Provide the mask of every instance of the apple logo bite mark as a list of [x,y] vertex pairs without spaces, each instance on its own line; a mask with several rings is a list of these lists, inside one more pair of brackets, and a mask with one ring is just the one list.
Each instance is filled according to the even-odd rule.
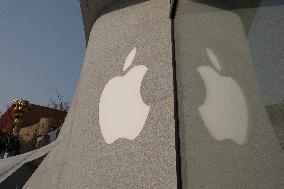
[[209,66],[199,66],[197,70],[201,76],[205,86],[206,92],[206,97],[204,103],[198,107],[199,112],[204,123],[209,132],[215,139],[220,141],[225,139],[229,139],[233,140],[236,144],[242,145],[245,141],[247,134],[248,117],[246,101],[242,91],[240,87],[236,81],[230,77],[220,75],[221,68],[220,64],[216,56],[213,51],[206,47],[206,52],[209,59],[215,69]]
[[[145,104],[142,99],[140,91],[141,84],[144,77],[148,69],[145,65],[140,65],[132,68],[127,73],[122,76],[115,77],[108,81],[108,82],[104,88],[100,98],[99,107],[99,122],[102,135],[106,143],[109,144],[120,138],[125,138],[131,140],[135,139],[141,131],[144,125],[149,113],[150,107]],[[126,71],[132,63],[134,59],[136,52],[136,47],[134,47],[127,57],[125,63],[123,67],[123,71]]]

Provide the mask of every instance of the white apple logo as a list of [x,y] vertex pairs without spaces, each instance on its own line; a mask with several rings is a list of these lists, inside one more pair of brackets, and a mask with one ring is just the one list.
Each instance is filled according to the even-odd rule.
[[[102,92],[99,105],[99,122],[102,135],[106,143],[109,144],[120,138],[125,138],[131,140],[135,139],[141,131],[144,125],[149,113],[150,107],[146,105],[143,101],[141,96],[140,89],[144,76],[148,69],[145,65],[136,66],[130,70],[124,75],[115,77],[108,81]],[[124,64],[123,71],[127,70],[127,68],[131,65],[136,53],[136,47],[134,47],[127,57]]]
[[204,102],[198,109],[203,121],[209,132],[215,139],[220,141],[225,139],[229,139],[233,140],[236,144],[242,145],[245,141],[247,134],[248,116],[247,111],[247,107],[245,98],[240,87],[235,80],[229,77],[223,76],[220,75],[221,67],[219,62],[215,54],[208,48],[206,48],[206,52],[208,56],[211,63],[212,63],[216,70],[208,66],[199,66],[197,70],[201,76],[203,81],[205,85],[206,93],[206,97]]

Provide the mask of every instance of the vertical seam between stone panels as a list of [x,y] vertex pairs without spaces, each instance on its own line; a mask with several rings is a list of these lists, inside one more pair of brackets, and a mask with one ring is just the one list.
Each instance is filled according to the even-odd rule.
[[176,159],[176,167],[177,185],[177,189],[182,189],[182,185],[181,168],[181,164],[180,145],[179,124],[178,109],[177,87],[176,68],[175,49],[175,34],[174,21],[176,10],[177,4],[177,0],[171,0],[171,2],[170,15],[169,15],[171,22],[171,33],[172,53],[172,58],[173,78],[173,82],[174,102],[174,109],[175,129],[175,139]]

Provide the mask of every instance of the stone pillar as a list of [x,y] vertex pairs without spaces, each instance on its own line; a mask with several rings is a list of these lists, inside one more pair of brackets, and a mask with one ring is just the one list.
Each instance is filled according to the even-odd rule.
[[[279,30],[271,28],[278,28],[276,20],[282,20],[280,12],[283,12],[283,6],[265,6],[260,8],[247,6],[247,4],[253,5],[253,3],[242,1],[245,5],[232,4],[227,1],[195,1],[179,0],[175,20],[175,41],[178,93],[181,146],[182,184],[184,188],[198,189],[203,188],[217,189],[258,188],[284,188],[284,155],[271,124],[268,118],[256,79],[260,75],[256,73],[255,67],[263,59],[271,60],[264,63],[269,64],[275,63],[276,59],[272,61],[269,57],[279,56],[282,52],[277,52],[277,41],[280,40]],[[265,29],[258,25],[260,21],[269,23],[275,22],[273,26]],[[266,32],[272,33],[262,45],[260,41],[264,39]],[[255,57],[255,51],[260,49],[263,53]],[[283,68],[279,62],[273,65]],[[249,43],[252,38],[255,43]],[[257,35],[259,40],[254,41]],[[273,40],[278,37],[274,42],[268,40]],[[261,12],[263,16],[257,15]],[[261,36],[259,32],[263,32]]]
[[89,39],[84,64],[74,99],[58,139],[58,144],[48,155],[27,183],[24,188],[72,188],[76,189],[93,188],[109,189],[114,188],[155,188],[172,189],[177,187],[176,171],[175,130],[172,59],[171,28],[171,22],[168,14],[171,2],[163,0],[152,0],[133,4],[129,1],[121,1],[105,7],[104,13],[94,22]]

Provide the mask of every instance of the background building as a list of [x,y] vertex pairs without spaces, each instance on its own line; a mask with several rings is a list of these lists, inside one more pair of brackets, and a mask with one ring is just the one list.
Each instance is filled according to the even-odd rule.
[[[40,137],[47,137],[48,133],[62,126],[66,116],[67,112],[38,105],[30,104],[30,110],[26,114],[24,118],[23,123],[20,129],[18,138],[21,144],[21,153],[27,152],[35,149],[42,146],[37,144]],[[12,136],[13,124],[13,113],[11,108],[8,108],[7,111],[2,114],[0,118],[0,128],[2,132]],[[44,143],[45,145],[48,144],[49,139],[47,138]]]

